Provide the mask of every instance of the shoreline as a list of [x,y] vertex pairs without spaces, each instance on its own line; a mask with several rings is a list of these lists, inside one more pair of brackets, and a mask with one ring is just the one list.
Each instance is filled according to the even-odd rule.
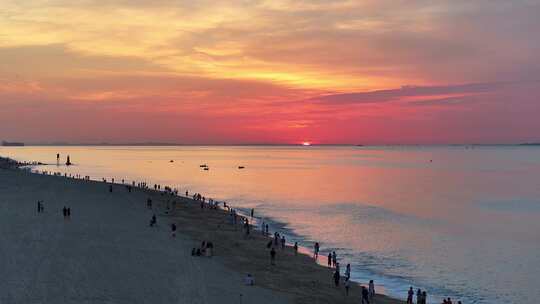
[[[285,250],[277,249],[276,267],[269,265],[269,254],[266,244],[270,238],[262,235],[260,230],[253,229],[248,239],[244,237],[241,227],[228,223],[229,213],[222,209],[200,209],[200,204],[190,198],[166,194],[166,192],[134,187],[133,192],[150,196],[156,205],[152,207],[157,210],[158,222],[166,221],[176,223],[180,234],[186,235],[193,240],[205,240],[212,241],[215,245],[216,256],[215,260],[219,259],[221,263],[234,272],[241,274],[251,273],[255,278],[256,286],[293,297],[295,303],[325,303],[329,301],[336,303],[357,303],[360,299],[360,284],[352,282],[349,296],[345,296],[344,287],[334,288],[332,280],[332,271],[316,262],[309,256],[304,253],[300,253],[296,257],[290,244],[286,246]],[[112,186],[115,192],[119,191],[126,192],[126,185],[99,181],[78,179],[71,177],[39,174],[19,167],[29,165],[29,163],[19,163],[12,160],[8,161],[6,167],[6,159],[1,159],[0,171],[9,171],[9,169],[42,178],[60,178],[63,183],[73,182],[79,185],[101,185]],[[390,304],[405,302],[378,294],[375,298],[375,303]],[[171,214],[164,213],[171,204],[171,198],[177,201],[175,208]]]

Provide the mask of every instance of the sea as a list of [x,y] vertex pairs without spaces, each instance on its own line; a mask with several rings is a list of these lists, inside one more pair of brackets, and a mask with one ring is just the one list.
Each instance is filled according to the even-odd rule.
[[[180,191],[198,192],[207,197],[222,201],[246,212],[252,208],[259,220],[270,224],[272,230],[284,234],[289,242],[298,242],[309,251],[319,241],[323,255],[336,250],[341,266],[351,263],[353,279],[363,283],[373,279],[376,287],[391,296],[405,299],[409,286],[428,291],[428,303],[440,303],[444,297],[451,297],[454,302],[486,304],[511,303],[539,303],[540,289],[536,284],[540,281],[540,146],[456,146],[143,146],[46,146],[0,147],[0,155],[23,161],[39,161],[46,165],[34,166],[31,170],[87,175],[96,180],[115,178],[115,182],[144,182],[169,186]],[[74,166],[64,166],[68,154]]]

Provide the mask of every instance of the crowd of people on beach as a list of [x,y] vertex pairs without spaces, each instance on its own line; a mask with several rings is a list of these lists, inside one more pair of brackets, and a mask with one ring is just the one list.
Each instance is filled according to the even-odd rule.
[[[255,209],[249,210],[249,216],[240,214],[226,202],[220,202],[204,196],[199,193],[194,193],[190,196],[188,191],[185,191],[185,197],[190,199],[199,204],[201,209],[221,209],[227,212],[229,219],[229,223],[235,227],[239,226],[247,239],[251,235],[252,224],[248,218],[254,219]],[[343,286],[345,295],[349,296],[351,284],[351,265],[347,264],[342,276],[340,266],[336,251],[329,251],[327,256],[327,267],[333,270],[332,275],[333,283],[336,288]],[[260,220],[260,230],[263,235],[269,237],[266,247],[270,258],[270,265],[276,266],[278,250],[287,250],[287,237],[276,230],[271,236],[268,222]],[[360,303],[365,304],[374,303],[376,293],[374,281],[370,280],[367,286],[361,286]],[[415,292],[412,286],[407,292],[407,304],[427,304],[427,292],[418,288]],[[192,248],[191,256],[214,256],[214,245],[212,241],[201,241],[201,246]],[[179,190],[154,183],[153,190],[161,193],[161,195],[168,194],[178,198]],[[21,163],[0,157],[0,168],[15,168],[21,166],[29,165],[35,163]],[[150,190],[146,182],[134,182],[126,184],[123,178],[122,183],[130,194],[134,188]],[[321,245],[315,241],[313,248],[313,258],[317,261],[321,253]],[[253,286],[255,281],[252,274],[247,274],[244,280],[245,285]],[[62,210],[64,219],[71,219],[71,208],[64,206]],[[73,175],[65,173],[63,176],[90,181],[90,176]],[[178,227],[174,222],[170,224],[171,237],[175,238]],[[37,205],[37,213],[44,213],[44,208],[43,200],[38,200]],[[153,213],[150,220],[150,227],[157,227],[157,215]],[[146,202],[146,207],[154,211],[153,200],[149,197]],[[298,242],[294,242],[292,248],[294,255],[298,255]],[[40,171],[41,174],[62,176],[57,172]],[[442,300],[442,304],[454,304],[450,297]],[[113,193],[114,177],[108,187],[109,192]],[[170,200],[167,200],[167,213],[170,209]],[[172,209],[176,207],[176,200],[172,200]],[[107,184],[107,179],[103,177],[103,182]],[[460,300],[455,304],[461,304]]]

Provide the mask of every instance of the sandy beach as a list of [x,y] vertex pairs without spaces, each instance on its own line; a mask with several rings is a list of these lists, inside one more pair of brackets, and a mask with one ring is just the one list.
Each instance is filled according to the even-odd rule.
[[[254,228],[246,238],[241,226],[232,224],[226,210],[201,208],[199,202],[157,191],[135,188],[130,193],[125,185],[113,184],[113,191],[109,192],[109,183],[38,174],[14,168],[3,161],[0,171],[0,236],[2,241],[0,256],[2,266],[0,303],[287,303],[360,303],[360,288],[356,285],[351,286],[350,294],[346,296],[343,286],[336,288],[332,281],[332,271],[314,262],[311,257],[301,254],[295,256],[292,248],[277,249],[276,265],[271,265],[269,251],[265,246],[270,239]],[[199,247],[202,241],[211,241],[214,245],[214,257],[191,256],[192,248]],[[404,303],[378,294],[373,303]],[[255,286],[246,286],[243,280],[248,272],[255,278]],[[61,213],[64,206],[71,208],[71,218],[65,218]],[[154,213],[157,217],[157,227],[149,227],[149,220]],[[171,237],[170,226],[174,222],[178,228],[176,237]],[[37,213],[37,200],[43,200],[44,212]],[[152,209],[147,208],[146,200],[152,198]]]

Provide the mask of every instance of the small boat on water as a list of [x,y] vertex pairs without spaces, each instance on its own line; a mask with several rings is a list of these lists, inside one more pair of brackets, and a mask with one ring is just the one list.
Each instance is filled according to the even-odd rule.
[[201,168],[209,167],[205,164],[201,164],[203,165],[200,165]]
[[244,169],[246,167],[242,166],[238,166],[238,169]]
[[175,161],[173,160],[168,161],[171,163],[172,163]]
[[210,169],[208,167],[204,167],[204,169],[202,170],[208,171]]

